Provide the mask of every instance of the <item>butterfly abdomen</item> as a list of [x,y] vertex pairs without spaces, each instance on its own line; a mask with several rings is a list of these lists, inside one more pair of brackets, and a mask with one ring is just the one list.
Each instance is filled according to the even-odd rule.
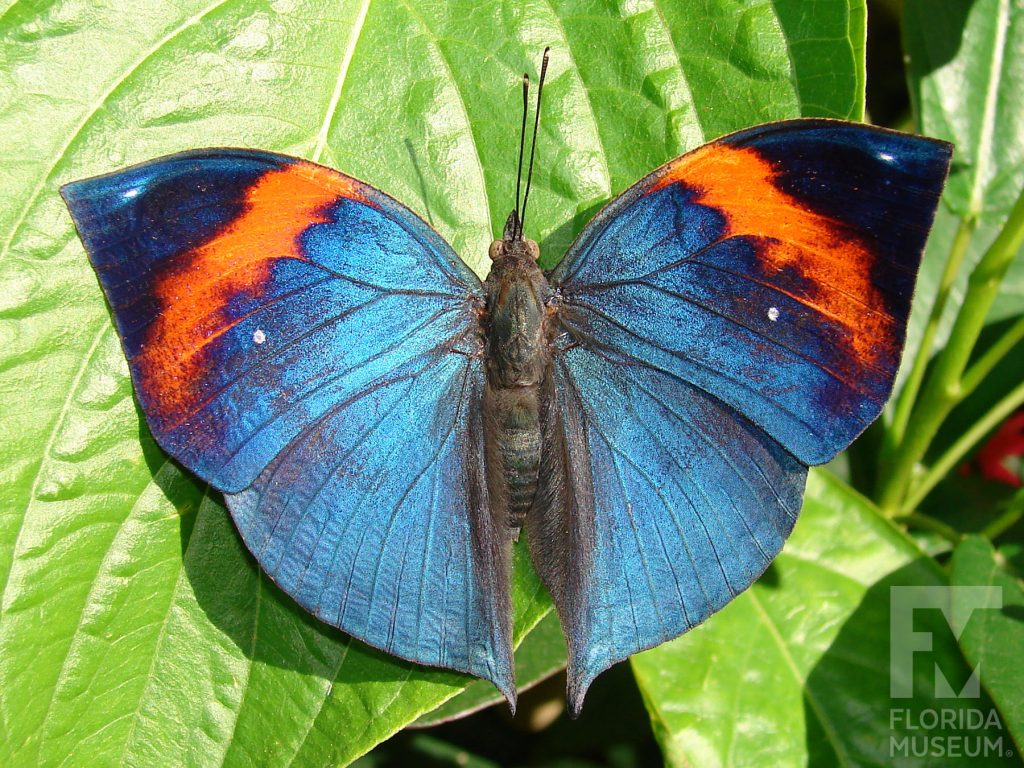
[[488,386],[485,401],[487,416],[488,443],[492,446],[489,457],[491,482],[495,489],[491,494],[493,500],[499,500],[509,527],[516,531],[521,528],[526,514],[532,505],[536,493],[541,454],[541,431],[539,417],[538,387],[533,386],[507,389],[495,389]]
[[549,355],[545,340],[544,324],[546,316],[544,298],[549,291],[545,280],[531,258],[510,258],[496,262],[488,281],[487,382],[484,403],[488,469],[491,502],[496,514],[503,514],[512,530],[517,533],[536,495],[541,453],[541,434],[539,390],[549,364]]

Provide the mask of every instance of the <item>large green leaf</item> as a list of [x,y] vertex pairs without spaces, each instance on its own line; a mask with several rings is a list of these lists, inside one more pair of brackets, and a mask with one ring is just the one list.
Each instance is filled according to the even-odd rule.
[[[169,152],[204,145],[245,145],[290,152],[325,162],[377,185],[422,213],[481,272],[488,243],[511,206],[519,102],[518,73],[534,66],[543,45],[554,46],[529,227],[552,262],[596,206],[656,165],[718,134],[764,120],[810,114],[857,118],[862,114],[864,3],[784,0],[753,5],[736,0],[541,3],[271,0],[138,0],[130,5],[57,0],[35,3],[14,0],[0,19],[0,330],[4,416],[0,433],[0,757],[3,764],[322,764],[346,762],[466,686],[467,679],[388,659],[311,620],[263,579],[242,550],[219,502],[164,458],[143,427],[103,300],[56,190],[61,183]],[[516,587],[517,627],[520,635],[549,608],[528,568],[519,567]]]
[[[960,712],[975,706],[972,700],[936,699],[934,664],[958,687],[969,674],[950,628],[938,611],[915,617],[914,630],[931,632],[933,647],[913,669],[913,696],[891,699],[890,642],[890,587],[942,587],[947,583],[936,563],[870,508],[870,503],[828,473],[816,471],[810,474],[804,510],[788,543],[765,576],[721,612],[680,639],[633,658],[633,666],[669,764],[683,766],[922,765],[903,738],[921,737],[920,722],[926,710]],[[1001,764],[1002,751],[971,764]],[[959,728],[938,735],[967,737],[978,734]]]
[[908,59],[908,73],[912,102],[924,133],[951,141],[956,145],[953,168],[945,196],[947,204],[960,215],[975,214],[999,221],[1013,205],[1024,182],[1024,107],[1022,103],[1024,63],[1018,53],[1024,48],[1024,6],[1017,0],[977,0],[967,3],[956,0],[907,0],[904,15],[904,43]]
[[[1024,5],[1017,0],[906,0],[903,27],[909,86],[917,122],[923,133],[955,143],[952,172],[924,258],[908,332],[907,349],[915,350],[921,337],[958,227],[965,216],[977,217],[977,229],[969,245],[964,266],[955,282],[936,341],[942,346],[961,303],[969,269],[991,243],[1024,185],[1024,56]],[[1024,258],[1018,258],[1005,278],[989,319],[993,322],[1024,313]]]
[[960,632],[959,640],[966,657],[978,672],[982,683],[999,707],[1008,730],[1020,751],[1024,746],[1024,673],[1020,661],[1021,651],[1024,647],[1024,589],[1020,580],[1008,571],[1004,559],[986,539],[973,536],[966,538],[956,549],[953,556],[951,583],[956,586],[989,588],[995,590],[997,601],[987,610],[973,611],[977,607],[985,608],[977,602],[953,601],[953,618]]

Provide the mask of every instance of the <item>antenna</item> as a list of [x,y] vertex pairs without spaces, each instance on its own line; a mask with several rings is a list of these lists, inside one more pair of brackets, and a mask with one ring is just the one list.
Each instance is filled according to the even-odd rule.
[[550,47],[546,47],[543,53],[542,64],[539,78],[536,109],[530,157],[527,180],[520,216],[519,237],[522,238],[523,228],[523,221],[525,217],[525,211],[531,185],[540,114],[542,93],[548,64]]
[[522,118],[517,178],[515,206],[516,221],[520,219],[520,192],[524,150],[529,88],[529,79],[528,74],[524,73],[522,85],[523,93],[523,103]]

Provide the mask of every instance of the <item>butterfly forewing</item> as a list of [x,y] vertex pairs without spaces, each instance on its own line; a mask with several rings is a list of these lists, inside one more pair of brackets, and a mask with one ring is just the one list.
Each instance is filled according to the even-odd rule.
[[899,361],[918,264],[948,168],[949,144],[855,124],[820,119],[768,124],[726,137],[667,164],[616,199],[587,227],[552,276],[564,299],[562,321],[574,335],[675,375],[721,399],[758,424],[806,464],[824,463],[847,445],[877,416],[889,394]]

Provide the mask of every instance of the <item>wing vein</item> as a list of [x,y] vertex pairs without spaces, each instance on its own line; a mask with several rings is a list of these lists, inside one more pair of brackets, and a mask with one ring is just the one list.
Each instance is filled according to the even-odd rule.
[[[708,529],[700,508],[693,500],[680,480],[676,484],[702,528],[714,554],[720,570],[731,594],[735,596],[736,592],[727,573],[714,540]],[[687,472],[657,434],[647,424],[647,420],[640,418],[631,401],[627,404],[648,437],[661,448],[663,455],[667,456],[678,472],[679,477],[686,477]],[[664,409],[668,413],[676,416],[675,412],[669,408],[655,395],[637,383],[636,385]],[[698,482],[694,486],[703,499],[705,508],[710,512],[714,506]],[[735,551],[735,545],[728,530],[728,526],[724,526],[723,530],[731,548]],[[675,518],[674,509],[667,501],[663,502],[670,514]],[[653,477],[648,480],[661,499],[661,491],[653,485]],[[680,535],[685,536],[680,526]],[[679,421],[689,424],[680,418]]]
[[[741,472],[725,450],[715,441],[710,438],[692,419],[675,409],[641,384],[637,382],[636,386],[657,402],[667,411],[689,427],[690,433],[696,437],[719,456],[729,467],[735,476],[747,486],[752,498],[756,499],[759,495],[750,483],[745,473]],[[768,483],[781,507],[788,512],[788,509],[772,484]],[[731,407],[723,404],[726,409],[731,412],[729,416],[735,419],[746,419]],[[742,514],[738,514],[748,531],[754,536],[745,518]],[[765,556],[766,562],[770,560],[762,549],[761,553]],[[784,534],[775,526],[780,535],[784,538]],[[734,509],[739,512],[731,496]],[[761,549],[760,543],[755,539],[755,544]],[[756,466],[758,462],[750,462]]]
[[[325,379],[283,410],[262,421],[234,448],[226,454],[225,466],[240,453],[242,449],[258,436],[264,428],[281,418],[286,414],[298,408],[302,403],[341,379],[349,373],[379,359],[392,352],[403,342],[422,328],[430,324],[448,311],[441,309],[417,325],[407,330],[403,336],[376,353],[351,365],[333,376]],[[367,389],[362,390],[345,402],[351,402],[376,387],[388,384],[386,378],[377,380],[367,385]],[[454,336],[432,350],[425,352],[420,356],[428,356],[460,337]],[[231,385],[223,387],[221,392],[226,391]],[[433,362],[428,360],[424,369]]]
[[[324,414],[319,419],[308,426],[289,442],[283,451],[277,458],[269,480],[276,478],[278,471],[294,453],[304,447],[306,439],[314,432],[322,429],[324,423],[361,398],[368,396],[383,386],[388,386],[413,377],[410,375],[397,378],[387,382],[377,384],[360,392],[355,396],[335,406]],[[353,451],[360,446],[363,439],[397,407],[397,402],[394,407],[385,412],[378,420],[361,438],[353,447]],[[341,463],[335,465],[331,473],[327,475],[314,494],[309,498],[314,498],[320,494],[334,472]],[[276,519],[271,531],[268,535],[268,541],[276,532],[276,528],[280,519],[280,515]],[[295,494],[294,488],[285,503],[289,503]],[[257,513],[262,510],[262,495],[261,500],[257,507]],[[263,550],[258,554],[262,562]]]
[[[458,407],[446,432],[428,461],[407,486],[393,506],[382,537],[384,544],[382,552],[375,565],[372,580],[372,586],[370,592],[370,605],[375,601],[381,565],[387,548],[387,541],[400,509],[421,479],[434,465],[452,438],[458,419]],[[461,403],[465,395],[466,386],[468,381],[469,367],[466,365],[459,396],[457,402]],[[365,528],[364,535],[357,549],[354,562],[359,559],[365,539]],[[435,418],[439,415],[435,411]]]

